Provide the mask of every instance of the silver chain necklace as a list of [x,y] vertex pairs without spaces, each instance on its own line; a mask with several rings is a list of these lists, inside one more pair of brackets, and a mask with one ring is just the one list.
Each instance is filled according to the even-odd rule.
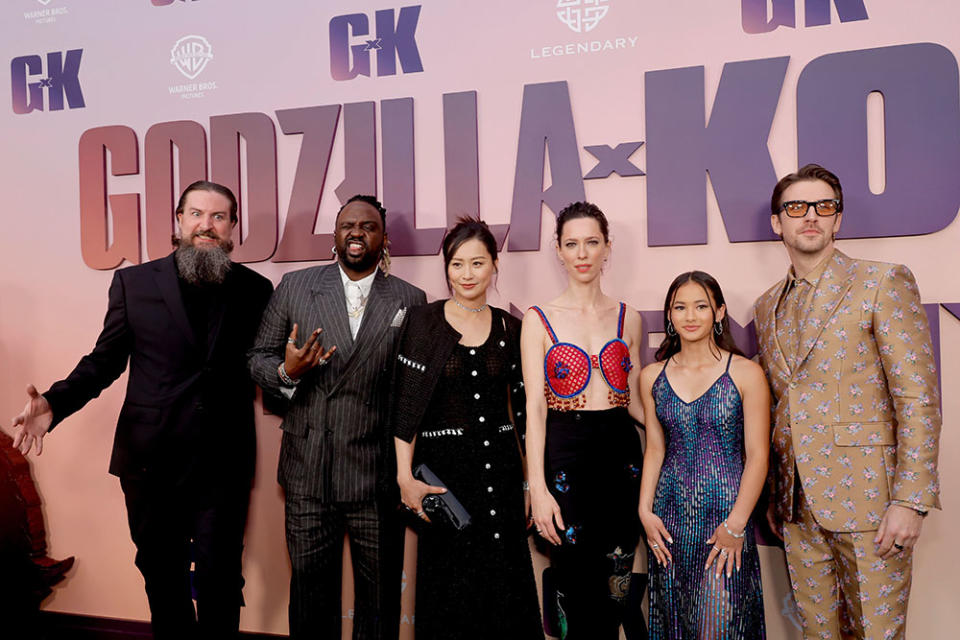
[[370,295],[363,295],[362,291],[359,286],[354,283],[351,283],[347,286],[352,286],[356,288],[356,292],[360,296],[356,304],[351,301],[349,296],[344,296],[346,297],[348,316],[352,318],[357,318],[364,312],[369,296]]
[[456,305],[465,310],[472,313],[479,313],[486,309],[488,305],[486,302],[479,307],[475,308],[468,307],[463,304],[455,297],[452,298]]

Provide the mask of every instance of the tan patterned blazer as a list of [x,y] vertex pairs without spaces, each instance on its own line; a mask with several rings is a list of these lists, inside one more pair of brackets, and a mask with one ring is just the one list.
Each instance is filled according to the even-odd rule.
[[937,466],[941,420],[937,374],[928,323],[913,274],[904,266],[851,258],[835,250],[809,298],[802,323],[796,371],[790,371],[778,339],[775,313],[790,280],[786,277],[758,298],[754,308],[761,363],[771,384],[775,404],[770,473],[778,517],[791,520],[795,468],[816,521],[826,530],[843,532],[876,530],[890,501],[926,508],[940,508]]

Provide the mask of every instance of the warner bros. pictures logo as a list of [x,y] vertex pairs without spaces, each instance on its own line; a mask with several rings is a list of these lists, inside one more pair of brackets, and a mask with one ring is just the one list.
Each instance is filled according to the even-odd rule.
[[207,65],[214,57],[212,47],[205,37],[197,35],[187,35],[176,41],[171,50],[170,62],[189,82],[169,86],[168,90],[171,95],[176,95],[183,99],[191,99],[204,98],[207,92],[217,89],[215,80],[196,81],[197,77],[203,72]]
[[171,57],[170,61],[187,79],[194,80],[202,72],[213,57],[212,47],[205,37],[196,35],[189,35],[181,38],[174,44],[171,50]]
[[69,12],[68,8],[64,6],[56,7],[48,7],[52,0],[36,0],[43,7],[27,10],[23,12],[24,20],[28,21],[32,21],[37,24],[44,24],[56,22],[57,18],[67,15]]
[[557,0],[556,7],[556,16],[572,30],[577,33],[585,33],[593,30],[607,14],[609,9],[608,0]]

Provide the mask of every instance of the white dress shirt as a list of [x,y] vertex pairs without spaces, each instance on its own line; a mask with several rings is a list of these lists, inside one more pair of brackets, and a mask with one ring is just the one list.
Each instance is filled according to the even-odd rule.
[[[359,280],[351,280],[340,265],[338,265],[344,290],[344,294],[347,302],[348,319],[352,336],[355,340],[359,330],[374,278],[376,274],[376,270]],[[350,315],[350,311],[358,310],[354,315]]]

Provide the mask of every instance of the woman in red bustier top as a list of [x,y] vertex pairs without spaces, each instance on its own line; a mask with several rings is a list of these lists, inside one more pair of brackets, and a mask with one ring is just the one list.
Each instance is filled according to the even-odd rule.
[[641,530],[637,511],[642,454],[637,424],[643,421],[637,386],[641,321],[638,311],[602,293],[600,279],[611,249],[607,219],[596,205],[579,202],[567,206],[557,217],[557,254],[569,278],[565,292],[546,304],[530,307],[522,322],[521,343],[523,378],[527,393],[527,464],[534,525],[539,536],[551,545],[551,564],[556,595],[545,594],[544,608],[549,622],[557,624],[551,633],[567,640],[582,638],[617,639],[621,627],[643,622],[638,608],[646,577],[630,573]]

